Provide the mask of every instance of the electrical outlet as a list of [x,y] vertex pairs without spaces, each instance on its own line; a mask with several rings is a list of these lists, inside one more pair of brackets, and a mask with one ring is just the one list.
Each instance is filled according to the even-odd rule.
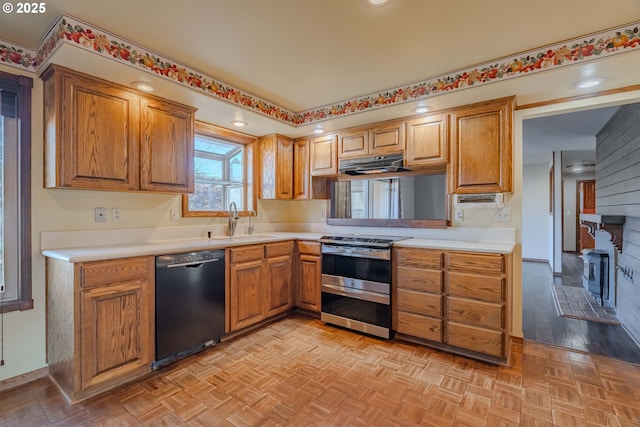
[[96,207],[94,210],[94,221],[97,222],[107,222],[107,208],[103,207]]
[[455,212],[455,220],[458,221],[463,221],[464,219],[464,213],[463,209],[456,209]]
[[324,219],[326,214],[325,209],[321,209],[320,212],[320,218]]
[[122,209],[120,208],[112,208],[112,221],[116,222],[121,221],[122,217]]
[[175,222],[179,221],[179,212],[178,208],[170,208],[170,221]]
[[511,209],[509,208],[503,208],[499,210],[498,210],[495,215],[495,221],[500,222],[510,222],[511,220]]

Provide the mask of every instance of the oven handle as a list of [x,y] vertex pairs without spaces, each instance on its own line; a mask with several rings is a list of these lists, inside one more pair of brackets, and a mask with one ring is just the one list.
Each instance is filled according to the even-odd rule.
[[385,295],[373,292],[366,291],[358,289],[348,288],[326,284],[322,283],[322,292],[342,296],[351,297],[356,299],[363,300],[386,305],[390,305],[390,299],[389,295]]
[[341,256],[375,259],[390,260],[390,249],[381,249],[367,248],[348,246],[340,246],[323,244],[321,248],[322,255],[323,254]]

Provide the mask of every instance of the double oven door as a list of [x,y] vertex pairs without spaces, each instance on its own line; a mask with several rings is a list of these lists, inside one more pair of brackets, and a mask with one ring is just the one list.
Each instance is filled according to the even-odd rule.
[[390,302],[391,286],[391,253],[390,248],[376,248],[322,244],[322,292],[321,319],[325,322],[384,338],[390,338],[391,332],[391,306]]

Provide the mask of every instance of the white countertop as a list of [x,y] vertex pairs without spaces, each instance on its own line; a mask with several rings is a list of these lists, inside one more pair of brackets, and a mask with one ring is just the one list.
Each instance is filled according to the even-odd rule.
[[422,248],[433,249],[481,252],[507,254],[513,252],[515,242],[477,241],[450,240],[440,239],[430,239],[412,238],[410,239],[402,240],[394,243],[394,247]]
[[86,246],[70,248],[42,250],[42,255],[60,260],[74,263],[140,256],[160,255],[185,252],[200,251],[245,245],[291,240],[295,239],[302,240],[318,240],[323,235],[315,233],[301,233],[275,232],[267,234],[258,234],[251,236],[237,236],[228,238],[220,236],[213,238],[180,239],[131,244],[127,244],[96,246]]
[[[211,239],[201,238],[162,240],[140,243],[116,244],[97,246],[84,246],[56,249],[48,249],[41,251],[44,256],[74,263],[140,256],[151,256],[185,252],[199,251],[224,248],[228,247],[291,240],[318,240],[322,237],[323,233],[295,232],[269,232],[250,236],[246,235],[233,237],[217,236]],[[436,249],[511,254],[516,243],[508,241],[474,241],[420,238],[410,238],[396,242],[393,246],[400,247],[429,248]]]

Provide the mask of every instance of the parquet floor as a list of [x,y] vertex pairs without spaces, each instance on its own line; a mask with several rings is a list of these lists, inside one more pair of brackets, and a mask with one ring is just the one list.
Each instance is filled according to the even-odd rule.
[[325,325],[318,320],[299,315],[294,315],[250,334],[163,368],[141,381],[121,387],[74,406],[67,405],[52,384],[46,378],[0,394],[0,426],[35,426],[54,425],[77,426],[111,425],[124,426],[413,426],[592,426],[640,426],[640,366],[527,341],[524,345],[516,345],[511,367],[498,367],[399,341],[382,341]]

